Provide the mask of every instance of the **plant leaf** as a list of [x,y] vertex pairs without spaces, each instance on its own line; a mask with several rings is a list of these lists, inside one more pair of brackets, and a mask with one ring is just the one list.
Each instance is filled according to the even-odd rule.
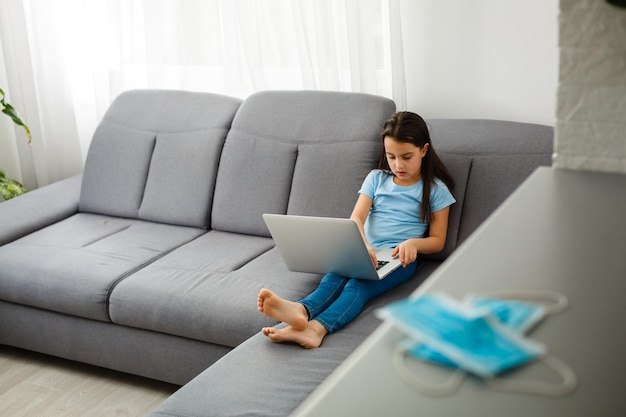
[[22,121],[14,107],[9,103],[5,102],[5,96],[4,91],[0,88],[0,94],[2,97],[0,100],[0,105],[2,105],[2,113],[3,113],[10,117],[15,124],[24,128],[26,135],[28,139],[28,143],[30,146],[32,138],[30,130],[28,126]]
[[5,177],[3,174],[0,178],[0,194],[6,201],[12,198],[23,194],[28,191],[22,186],[22,184],[15,180]]

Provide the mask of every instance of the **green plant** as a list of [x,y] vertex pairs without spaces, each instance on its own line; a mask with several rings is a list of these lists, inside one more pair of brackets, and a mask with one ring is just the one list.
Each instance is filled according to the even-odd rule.
[[3,109],[1,111],[12,119],[15,124],[24,128],[28,140],[29,146],[31,142],[31,134],[29,129],[27,125],[22,121],[14,107],[9,103],[5,101],[5,95],[4,91],[0,88],[0,105]]
[[4,170],[0,169],[0,196],[7,200],[25,193],[27,190],[17,181],[13,179],[5,177]]
[[[0,196],[7,200],[25,193],[27,190],[16,180],[6,177],[4,171],[0,168]],[[9,103],[5,101],[5,92],[0,88],[0,103],[1,111],[9,117],[10,117],[15,124],[24,128],[29,144],[31,143],[31,134],[27,125],[22,121],[14,107]]]

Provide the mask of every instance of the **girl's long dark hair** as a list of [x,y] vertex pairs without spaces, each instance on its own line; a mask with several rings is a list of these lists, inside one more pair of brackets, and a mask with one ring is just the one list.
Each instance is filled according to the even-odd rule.
[[400,142],[411,143],[417,147],[422,148],[427,144],[429,144],[428,150],[422,160],[421,172],[423,187],[422,200],[420,210],[421,222],[430,223],[431,217],[430,194],[435,178],[439,178],[448,188],[451,192],[454,185],[454,180],[438,156],[433,147],[427,125],[423,119],[417,114],[410,112],[397,112],[390,117],[385,123],[381,134],[381,138],[383,142],[383,151],[380,159],[378,168],[383,170],[391,175],[393,175],[388,163],[384,149],[384,138],[389,137]]

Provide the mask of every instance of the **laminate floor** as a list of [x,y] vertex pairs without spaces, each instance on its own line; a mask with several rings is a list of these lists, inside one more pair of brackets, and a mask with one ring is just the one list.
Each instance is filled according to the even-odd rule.
[[177,386],[44,355],[0,345],[0,417],[102,417],[117,416],[134,417],[145,416],[179,388]]

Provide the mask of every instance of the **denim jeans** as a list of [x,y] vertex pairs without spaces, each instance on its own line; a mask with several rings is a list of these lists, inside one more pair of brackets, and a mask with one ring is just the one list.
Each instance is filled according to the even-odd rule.
[[334,274],[327,274],[323,277],[318,286],[313,292],[299,302],[304,305],[309,314],[309,320],[315,319],[325,327],[329,334],[341,328],[358,316],[367,302],[375,297],[380,295],[406,281],[415,273],[417,263],[415,262],[404,267],[398,268],[382,280],[351,279]]

